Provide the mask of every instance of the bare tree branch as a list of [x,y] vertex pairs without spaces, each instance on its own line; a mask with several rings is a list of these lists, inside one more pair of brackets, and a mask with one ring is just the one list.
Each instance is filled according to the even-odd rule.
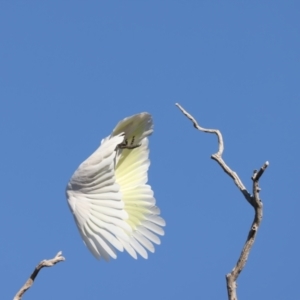
[[177,103],[176,104],[176,105],[182,112],[186,117],[192,121],[195,128],[203,132],[216,134],[218,139],[218,152],[212,155],[211,158],[218,162],[219,164],[222,168],[234,181],[236,185],[240,190],[241,191],[248,202],[251,202],[251,196],[236,173],[236,172],[232,171],[223,160],[222,156],[224,149],[224,144],[222,135],[220,131],[216,129],[206,129],[198,125],[197,121],[196,121],[192,115],[191,115],[183,108]]
[[62,255],[62,251],[58,252],[54,258],[48,260],[44,260],[39,263],[34,270],[30,277],[18,292],[13,299],[14,300],[21,300],[23,295],[32,285],[34,281],[40,270],[44,267],[51,267],[55,265],[57,263],[65,260],[65,259]]
[[252,247],[255,240],[256,235],[261,222],[263,214],[263,205],[259,197],[259,180],[270,163],[268,161],[261,167],[259,171],[255,170],[252,177],[253,185],[253,195],[250,194],[245,187],[236,172],[235,172],[229,168],[222,158],[222,156],[224,149],[224,144],[222,135],[220,131],[216,129],[207,129],[200,126],[192,115],[191,115],[183,108],[176,102],[176,105],[182,112],[187,118],[191,120],[195,128],[203,132],[216,134],[218,139],[218,152],[212,155],[211,158],[215,160],[221,167],[233,180],[236,185],[240,190],[248,202],[255,210],[255,215],[248,236],[238,260],[231,272],[226,275],[228,298],[230,300],[237,300],[236,290],[237,286],[236,281],[239,275],[245,266]]

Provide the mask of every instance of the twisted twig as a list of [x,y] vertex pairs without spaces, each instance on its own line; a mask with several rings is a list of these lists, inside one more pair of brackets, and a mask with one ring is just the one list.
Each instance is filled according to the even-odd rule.
[[259,192],[260,190],[258,184],[260,178],[269,164],[269,162],[267,162],[261,167],[259,171],[255,170],[252,177],[253,183],[253,195],[250,194],[245,187],[236,172],[230,169],[228,165],[223,161],[222,156],[224,149],[224,144],[222,135],[220,131],[216,129],[207,129],[200,126],[192,115],[191,115],[183,108],[176,102],[176,105],[182,112],[186,117],[192,121],[195,128],[203,132],[216,134],[218,139],[218,152],[212,155],[211,158],[218,162],[222,169],[233,179],[235,184],[240,190],[244,196],[247,201],[251,204],[255,211],[255,215],[246,241],[239,258],[235,266],[231,272],[226,275],[228,298],[230,300],[237,300],[236,289],[236,281],[239,275],[243,269],[247,261],[250,251],[255,240],[256,234],[262,219],[263,213],[263,206],[261,201],[259,197]]
[[57,263],[61,261],[63,261],[66,259],[62,256],[62,252],[60,250],[54,258],[48,260],[44,260],[42,261],[38,264],[29,278],[26,282],[18,292],[13,299],[14,300],[21,300],[21,299],[23,295],[32,285],[34,281],[40,270],[44,267],[51,267],[55,265]]

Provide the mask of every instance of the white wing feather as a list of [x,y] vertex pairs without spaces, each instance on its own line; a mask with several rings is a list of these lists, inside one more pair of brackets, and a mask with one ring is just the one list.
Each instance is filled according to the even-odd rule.
[[153,126],[151,116],[145,112],[125,119],[118,124],[110,136],[102,140],[100,147],[87,159],[77,169],[68,183],[66,191],[69,206],[73,214],[77,226],[85,244],[96,258],[100,259],[102,257],[106,260],[117,257],[116,250],[122,251],[125,249],[132,257],[137,258],[137,253],[146,259],[148,256],[147,251],[154,252],[154,244],[161,244],[158,235],[163,235],[165,231],[160,227],[165,225],[165,221],[159,216],[160,212],[155,205],[155,200],[151,187],[147,185],[148,177],[147,173],[150,163],[147,137],[153,132]]

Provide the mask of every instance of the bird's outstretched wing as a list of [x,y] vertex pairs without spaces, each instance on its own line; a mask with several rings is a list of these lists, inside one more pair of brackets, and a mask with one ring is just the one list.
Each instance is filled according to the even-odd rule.
[[128,219],[125,221],[128,223],[132,230],[128,235],[129,237],[129,241],[119,239],[122,244],[128,253],[135,258],[137,258],[136,252],[140,254],[143,258],[147,258],[148,256],[145,248],[151,252],[154,252],[154,247],[152,243],[160,244],[160,238],[156,235],[163,235],[164,232],[161,226],[165,226],[165,221],[159,216],[160,212],[159,208],[155,206],[156,202],[150,185],[147,185],[148,178],[148,174],[147,174],[150,163],[149,159],[148,140],[147,138],[143,138],[140,146],[134,149],[124,149],[121,154],[117,164],[115,173],[116,177],[116,181],[119,185],[122,196],[122,200],[124,203],[124,209],[128,215]]
[[124,247],[130,255],[137,259],[137,253],[147,259],[147,253],[145,248],[154,253],[153,243],[159,244],[161,240],[156,236],[164,233],[161,227],[165,225],[164,220],[159,216],[159,210],[155,205],[155,200],[150,186],[146,184],[148,179],[147,172],[150,164],[148,157],[149,153],[147,136],[151,134],[153,130],[152,120],[150,114],[142,113],[125,119],[118,124],[111,135],[103,140],[99,148],[86,160],[79,166],[68,183],[66,192],[69,205],[80,233],[86,245],[96,258],[103,258],[108,261],[110,257],[116,258],[116,250],[123,251]]

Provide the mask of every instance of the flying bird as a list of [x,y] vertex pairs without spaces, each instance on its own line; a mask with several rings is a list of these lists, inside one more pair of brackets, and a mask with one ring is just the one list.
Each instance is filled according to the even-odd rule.
[[103,139],[98,149],[79,166],[72,176],[66,188],[67,201],[81,236],[86,246],[97,259],[103,258],[107,261],[111,258],[117,258],[117,250],[122,251],[126,250],[136,260],[138,254],[147,260],[148,256],[147,250],[153,253],[155,249],[153,244],[160,244],[160,236],[164,235],[165,220],[160,216],[160,211],[157,206],[151,186],[147,184],[148,178],[149,158],[148,137],[153,131],[153,124],[151,115],[147,113],[141,113],[126,118],[118,123],[111,135]]

